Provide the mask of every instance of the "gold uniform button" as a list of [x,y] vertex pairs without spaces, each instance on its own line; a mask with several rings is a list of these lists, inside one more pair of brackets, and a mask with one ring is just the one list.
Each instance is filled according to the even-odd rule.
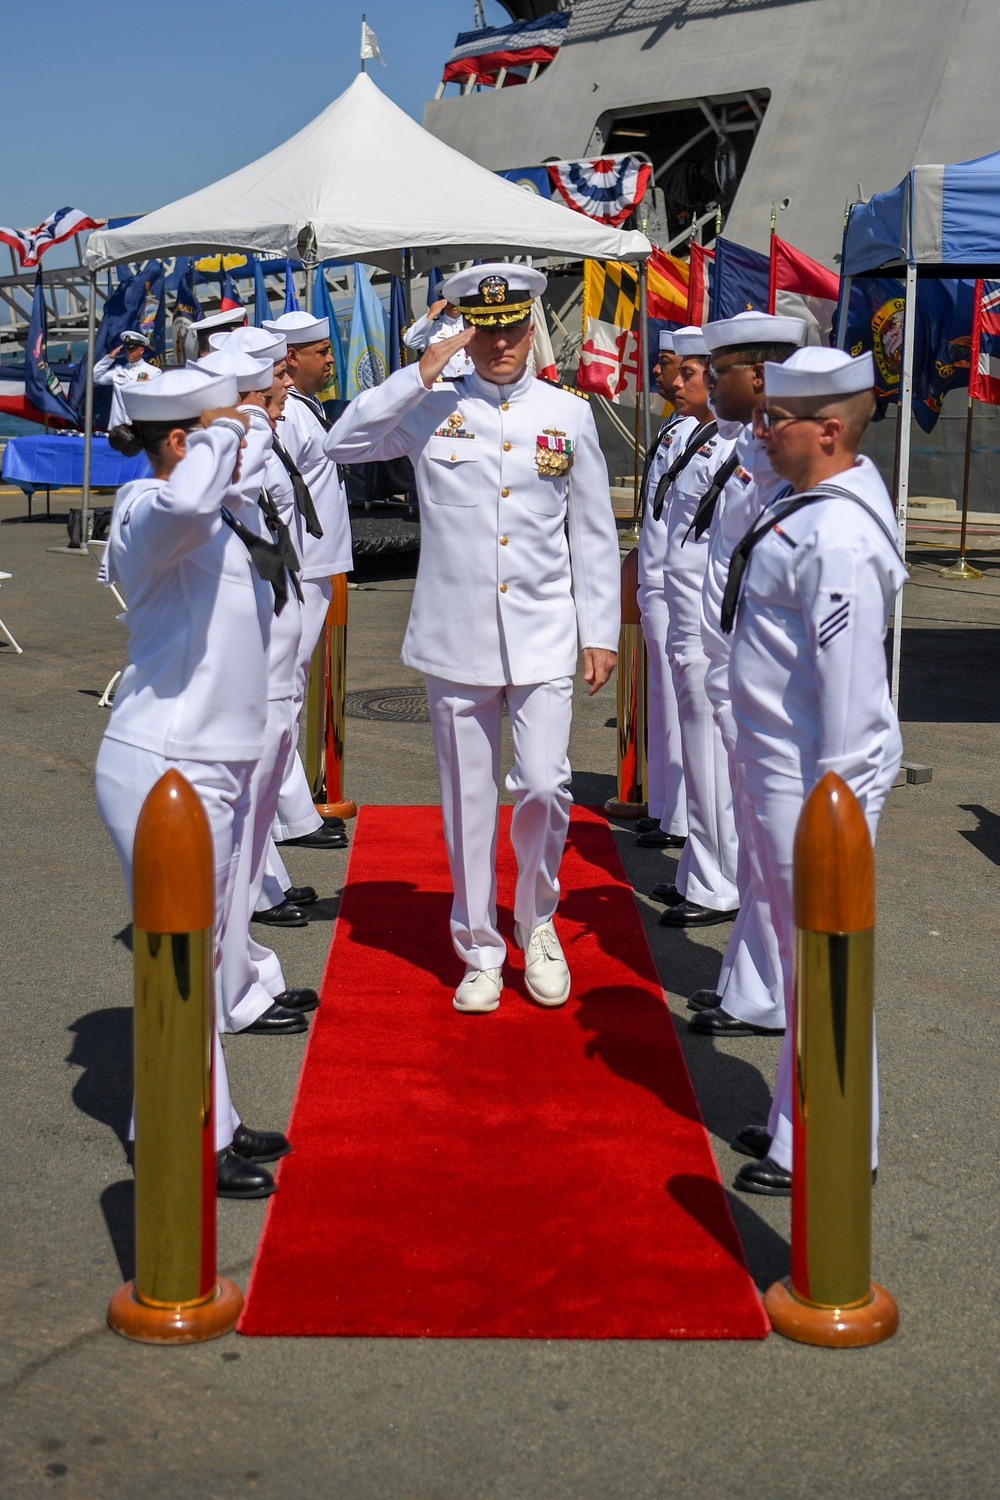
[[504,487],[501,491],[501,497],[509,497],[510,493],[509,488]]
[[503,443],[503,451],[510,451],[512,446],[508,440]]
[[454,462],[457,461],[457,456],[454,452],[450,457],[450,461]]
[[500,404],[501,409],[505,411],[510,409],[510,403],[506,401],[502,401]]
[[499,540],[500,540],[500,545],[504,546],[508,545],[508,540],[507,536],[501,536]]
[[500,593],[507,593],[508,586],[506,582],[500,584]]

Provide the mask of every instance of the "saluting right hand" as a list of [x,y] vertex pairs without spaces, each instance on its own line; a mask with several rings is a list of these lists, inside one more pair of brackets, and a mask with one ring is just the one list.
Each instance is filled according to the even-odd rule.
[[242,425],[246,432],[249,428],[249,419],[246,414],[234,407],[221,407],[205,410],[201,413],[200,425],[207,428],[216,419],[224,417],[234,419]]
[[443,372],[453,356],[471,343],[476,331],[475,327],[470,326],[457,335],[429,344],[419,362],[419,368],[424,385],[430,389],[439,375]]

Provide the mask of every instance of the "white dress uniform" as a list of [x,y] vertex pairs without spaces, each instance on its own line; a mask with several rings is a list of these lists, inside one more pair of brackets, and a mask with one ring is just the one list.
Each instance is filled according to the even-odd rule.
[[[795,512],[764,536],[750,555],[733,640],[730,678],[739,757],[744,768],[749,811],[757,826],[758,849],[781,961],[787,1015],[792,1016],[793,958],[792,860],[795,831],[806,795],[828,770],[836,771],[859,799],[874,839],[878,817],[901,760],[902,740],[889,692],[883,649],[889,613],[907,574],[894,541],[895,521],[888,493],[870,460],[863,458],[828,482],[859,497],[822,499]],[[772,1161],[791,1169],[793,1026],[787,1026],[769,1122]],[[801,354],[831,354],[826,350],[805,350]],[[877,1132],[877,1094],[872,1133]]]
[[729,912],[739,905],[736,878],[738,850],[727,753],[704,686],[708,660],[703,647],[701,629],[701,597],[708,556],[708,533],[697,539],[690,529],[701,501],[719,468],[729,457],[733,444],[717,434],[709,435],[670,487],[665,508],[667,537],[663,574],[668,611],[667,655],[672,671],[679,718],[687,802],[688,838],[678,865],[676,886],[686,900],[714,911]]
[[[267,647],[273,594],[251,567],[247,550],[222,519],[244,429],[230,419],[221,419],[206,430],[189,434],[186,455],[167,480],[143,479],[122,487],[116,498],[107,553],[109,578],[122,583],[128,600],[129,664],[122,675],[97,763],[97,806],[116,848],[131,897],[133,836],[145,797],[167,769],[174,767],[195,786],[208,815],[213,837],[216,883],[216,976],[215,1113],[216,1150],[227,1148],[239,1121],[230,1101],[224,1058],[218,1042],[223,948],[232,915],[233,884],[250,801],[250,778],[264,744]],[[237,395],[234,379],[198,376],[201,405],[234,405]],[[162,375],[171,382],[191,378],[186,370]]]
[[[463,317],[459,314],[449,314],[444,308],[434,319],[425,314],[418,318],[403,334],[403,342],[406,348],[420,355],[430,344],[455,336],[463,331],[465,326]],[[474,366],[465,349],[461,349],[450,359],[443,376],[448,379],[460,378],[473,372]]]
[[[418,366],[409,366],[355,399],[326,440],[328,455],[346,461],[412,457],[421,507],[421,554],[402,660],[425,672],[442,793],[445,832],[455,892],[451,928],[456,951],[471,969],[500,968],[507,950],[496,924],[496,852],[501,708],[506,699],[514,738],[515,764],[505,784],[516,800],[511,834],[519,866],[514,919],[529,931],[552,918],[559,896],[558,874],[571,804],[567,750],[578,645],[617,651],[620,623],[620,578],[618,542],[605,464],[587,402],[526,373],[509,385],[493,384],[475,375],[425,388]],[[573,464],[545,466],[553,453]]]
[[683,838],[687,833],[687,815],[679,721],[672,674],[666,655],[668,608],[663,585],[663,566],[666,544],[666,508],[656,520],[651,511],[658,482],[697,426],[692,418],[673,418],[662,427],[646,475],[642,523],[638,547],[638,601],[647,653],[647,800],[649,815],[657,819],[663,831]]
[[[323,822],[312,800],[309,785],[297,751],[298,733],[310,664],[326,618],[332,591],[331,576],[353,570],[352,538],[346,494],[334,462],[330,461],[323,448],[329,424],[318,401],[292,387],[276,434],[308,485],[323,532],[322,538],[301,534],[302,631],[299,644],[296,719],[293,750],[286,768],[273,834],[277,841],[302,836],[317,830]],[[284,336],[289,345],[317,342],[329,337],[329,322],[298,311],[264,324],[266,329]]]
[[164,372],[144,359],[121,365],[114,365],[115,355],[107,355],[95,363],[93,379],[95,385],[111,385],[113,389],[109,420],[109,430],[115,426],[128,423],[128,417],[121,394],[124,388],[133,384],[147,382],[158,377]]

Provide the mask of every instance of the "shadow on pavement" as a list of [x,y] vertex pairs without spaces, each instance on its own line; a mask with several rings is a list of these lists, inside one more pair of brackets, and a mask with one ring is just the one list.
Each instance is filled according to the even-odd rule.
[[978,828],[971,830],[959,830],[962,837],[994,864],[1000,865],[1000,815],[978,804],[960,804],[960,810],[974,814],[979,820]]
[[81,1017],[68,1028],[75,1037],[67,1062],[84,1070],[72,1088],[72,1100],[83,1113],[111,1128],[125,1147],[132,1102],[132,1007],[99,1009]]
[[[995,689],[995,664],[1000,656],[1000,630],[989,628],[910,629],[904,629],[900,676],[900,718],[901,722],[954,723],[1000,723],[1000,700]],[[891,651],[891,632],[886,645]]]
[[101,1194],[101,1207],[123,1280],[133,1279],[135,1275],[135,1188],[134,1179],[130,1177],[110,1185]]

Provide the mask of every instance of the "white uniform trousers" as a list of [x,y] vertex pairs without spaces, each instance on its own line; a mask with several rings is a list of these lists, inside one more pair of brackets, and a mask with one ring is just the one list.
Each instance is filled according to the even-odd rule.
[[[792,1163],[792,1140],[794,1040],[794,979],[793,970],[794,938],[792,876],[794,837],[806,794],[800,779],[757,767],[747,767],[748,810],[757,821],[757,846],[780,954],[788,1025],[783,1039],[768,1126],[772,1139],[769,1155],[779,1165],[790,1171]],[[898,758],[885,768],[879,783],[869,792],[865,811],[873,841],[881,808],[898,768]],[[877,1142],[879,1118],[877,1060],[873,1036],[872,1166],[877,1166]]]
[[286,893],[293,884],[272,836],[269,839],[265,859],[265,867],[261,893],[255,910],[269,910],[286,900]]
[[502,707],[506,700],[514,745],[514,765],[504,784],[515,800],[510,833],[518,867],[514,916],[528,930],[553,918],[560,894],[558,874],[568,829],[570,808],[568,744],[572,712],[572,678],[564,677],[535,685],[468,686],[428,675],[427,692],[441,790],[444,831],[454,892],[450,931],[456,951],[465,964],[474,968],[502,967],[507,947],[497,928],[496,850],[498,822]]
[[216,1151],[228,1147],[240,1122],[231,1101],[224,1055],[219,1039],[220,983],[223,949],[230,921],[236,868],[250,800],[252,762],[214,763],[168,759],[157,753],[105,737],[101,745],[96,766],[97,808],[114,844],[121,865],[129,897],[132,902],[134,836],[141,809],[152,787],[172,767],[185,777],[196,790],[208,817],[213,837],[216,893],[215,954],[215,1016],[213,1062],[213,1102]]
[[666,655],[668,608],[663,590],[640,584],[638,599],[647,651],[647,802],[649,815],[658,819],[663,831],[682,837],[687,834],[687,812],[678,713],[672,673]]
[[[264,877],[267,851],[271,841],[271,827],[292,740],[295,703],[293,699],[269,700],[264,749],[251,777],[251,801],[246,834],[241,846],[233,893],[232,939],[224,945],[221,981],[223,1031],[241,1031],[265,1012],[286,987],[279,960],[273,950],[257,942],[249,932],[250,919],[257,906]],[[237,923],[242,923],[244,943],[238,941]]]
[[738,906],[737,873],[738,843],[734,818],[728,756],[705,689],[705,674],[709,662],[699,640],[690,637],[670,646],[670,659],[679,716],[687,804],[688,838],[678,866],[676,886],[687,900],[716,911],[732,911]]
[[299,730],[311,660],[324,625],[332,593],[332,587],[329,577],[301,581],[303,597],[302,612],[302,631],[297,664],[295,714],[292,740],[273,826],[273,837],[278,841],[304,836],[318,829],[323,821],[313,802],[307,777],[298,752]]
[[729,767],[738,844],[737,880],[739,911],[727,944],[716,989],[725,1012],[751,1024],[780,1030],[786,1024],[783,981],[778,946],[767,898],[756,840],[756,822],[747,812],[747,798],[742,769],[736,754],[730,754]]

